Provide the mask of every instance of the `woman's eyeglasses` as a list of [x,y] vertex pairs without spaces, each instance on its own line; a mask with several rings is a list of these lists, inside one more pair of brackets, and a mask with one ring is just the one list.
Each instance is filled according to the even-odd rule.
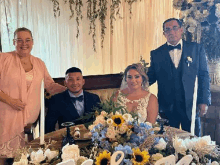
[[15,39],[13,40],[19,44],[27,43],[28,44],[32,41],[34,40],[32,39],[28,39],[24,40],[20,39]]

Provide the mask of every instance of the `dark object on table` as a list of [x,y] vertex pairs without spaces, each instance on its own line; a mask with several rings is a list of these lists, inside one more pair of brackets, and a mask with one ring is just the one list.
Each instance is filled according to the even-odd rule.
[[168,121],[167,119],[159,118],[161,119],[157,119],[157,121],[160,125],[160,129],[158,133],[159,134],[163,134],[165,132],[164,129],[164,124],[169,122]]
[[65,137],[63,139],[62,143],[62,147],[63,147],[68,143],[70,144],[68,145],[75,144],[75,142],[73,138],[70,134],[70,126],[73,126],[75,124],[72,122],[64,122],[66,123],[62,123],[61,126],[66,127],[67,131],[67,133]]

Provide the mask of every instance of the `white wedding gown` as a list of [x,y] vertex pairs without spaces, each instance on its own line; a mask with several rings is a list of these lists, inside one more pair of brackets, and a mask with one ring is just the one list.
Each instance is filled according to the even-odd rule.
[[117,99],[117,104],[118,102],[119,106],[122,106],[126,108],[127,108],[127,103],[132,103],[136,102],[137,104],[136,108],[132,112],[136,113],[138,116],[138,121],[141,122],[146,122],[147,116],[147,110],[149,99],[151,94],[149,91],[149,94],[144,97],[137,100],[131,100],[127,99],[125,95],[120,91],[119,92]]

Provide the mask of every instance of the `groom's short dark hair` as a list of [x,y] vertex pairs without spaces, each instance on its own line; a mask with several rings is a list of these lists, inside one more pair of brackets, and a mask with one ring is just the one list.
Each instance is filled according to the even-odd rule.
[[82,75],[82,73],[81,69],[80,69],[76,67],[72,67],[68,69],[67,70],[65,74],[66,75],[69,73],[80,72]]

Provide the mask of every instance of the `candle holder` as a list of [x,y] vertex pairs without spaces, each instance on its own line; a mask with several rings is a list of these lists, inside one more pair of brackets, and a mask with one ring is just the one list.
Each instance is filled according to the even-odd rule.
[[160,129],[158,133],[159,134],[163,134],[165,132],[164,129],[164,124],[169,122],[168,121],[167,119],[159,118],[161,119],[157,119],[157,121],[160,125]]
[[68,142],[71,146],[71,144],[75,144],[75,142],[73,138],[70,133],[70,126],[73,126],[75,124],[72,122],[64,122],[66,123],[62,123],[61,126],[66,127],[66,131],[67,133],[65,137],[63,139],[62,143],[62,147],[66,145]]

